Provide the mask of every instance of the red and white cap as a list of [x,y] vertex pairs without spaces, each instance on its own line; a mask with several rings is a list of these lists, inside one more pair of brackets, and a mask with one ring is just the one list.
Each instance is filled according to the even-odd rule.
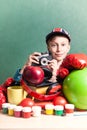
[[53,36],[63,36],[67,38],[68,38],[69,42],[71,41],[70,35],[65,29],[59,28],[54,28],[46,37],[46,43],[47,43],[49,39]]

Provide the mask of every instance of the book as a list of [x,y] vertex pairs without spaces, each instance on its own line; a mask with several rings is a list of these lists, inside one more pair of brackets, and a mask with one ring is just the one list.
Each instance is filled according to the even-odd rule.
[[44,94],[45,95],[46,94],[46,90],[47,90],[49,86],[38,87],[34,86],[29,86],[32,90],[40,94]]

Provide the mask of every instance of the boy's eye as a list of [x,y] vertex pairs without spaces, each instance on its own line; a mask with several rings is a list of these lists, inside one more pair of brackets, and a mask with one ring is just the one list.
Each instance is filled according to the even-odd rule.
[[51,46],[55,46],[57,45],[53,45]]
[[52,44],[51,47],[55,47],[56,45],[57,44]]
[[63,43],[62,46],[65,46],[67,44]]

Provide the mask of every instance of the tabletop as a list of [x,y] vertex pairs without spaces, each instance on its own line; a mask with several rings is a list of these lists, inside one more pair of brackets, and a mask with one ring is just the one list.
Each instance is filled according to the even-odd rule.
[[68,129],[66,130],[74,129],[74,130],[78,128],[79,130],[82,129],[80,130],[84,129],[84,130],[86,129],[87,130],[87,114],[77,114],[73,116],[65,116],[49,115],[41,114],[41,116],[37,117],[35,117],[31,116],[31,117],[26,119],[26,118],[10,116],[6,114],[3,114],[1,111],[0,113],[0,130],[5,130],[10,129],[8,130],[12,129],[11,130],[17,129],[15,130],[19,129],[22,130],[26,129],[25,130],[27,129],[29,130],[36,129],[34,130],[39,129],[44,129],[46,130],[51,129],[55,129],[60,130],[62,129],[64,130]]

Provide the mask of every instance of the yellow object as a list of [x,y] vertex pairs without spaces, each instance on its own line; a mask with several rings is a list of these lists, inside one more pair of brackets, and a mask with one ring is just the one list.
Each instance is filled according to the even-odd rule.
[[49,115],[53,115],[54,113],[54,105],[50,104],[46,104],[48,105],[45,105],[45,114]]
[[11,104],[13,105],[9,105],[8,110],[8,114],[9,116],[13,116],[14,114],[14,107],[15,109],[16,105]]
[[12,104],[18,105],[25,97],[26,99],[27,93],[27,92],[23,90],[22,86],[9,86],[7,89],[7,94],[8,102]]
[[46,109],[46,111],[45,111],[47,115],[53,115],[54,112],[53,109]]
[[46,94],[46,90],[47,90],[49,86],[45,86],[37,88],[38,87],[33,86],[29,86],[31,89],[40,94]]
[[14,114],[14,110],[12,109],[8,109],[8,114],[9,116],[13,116]]

